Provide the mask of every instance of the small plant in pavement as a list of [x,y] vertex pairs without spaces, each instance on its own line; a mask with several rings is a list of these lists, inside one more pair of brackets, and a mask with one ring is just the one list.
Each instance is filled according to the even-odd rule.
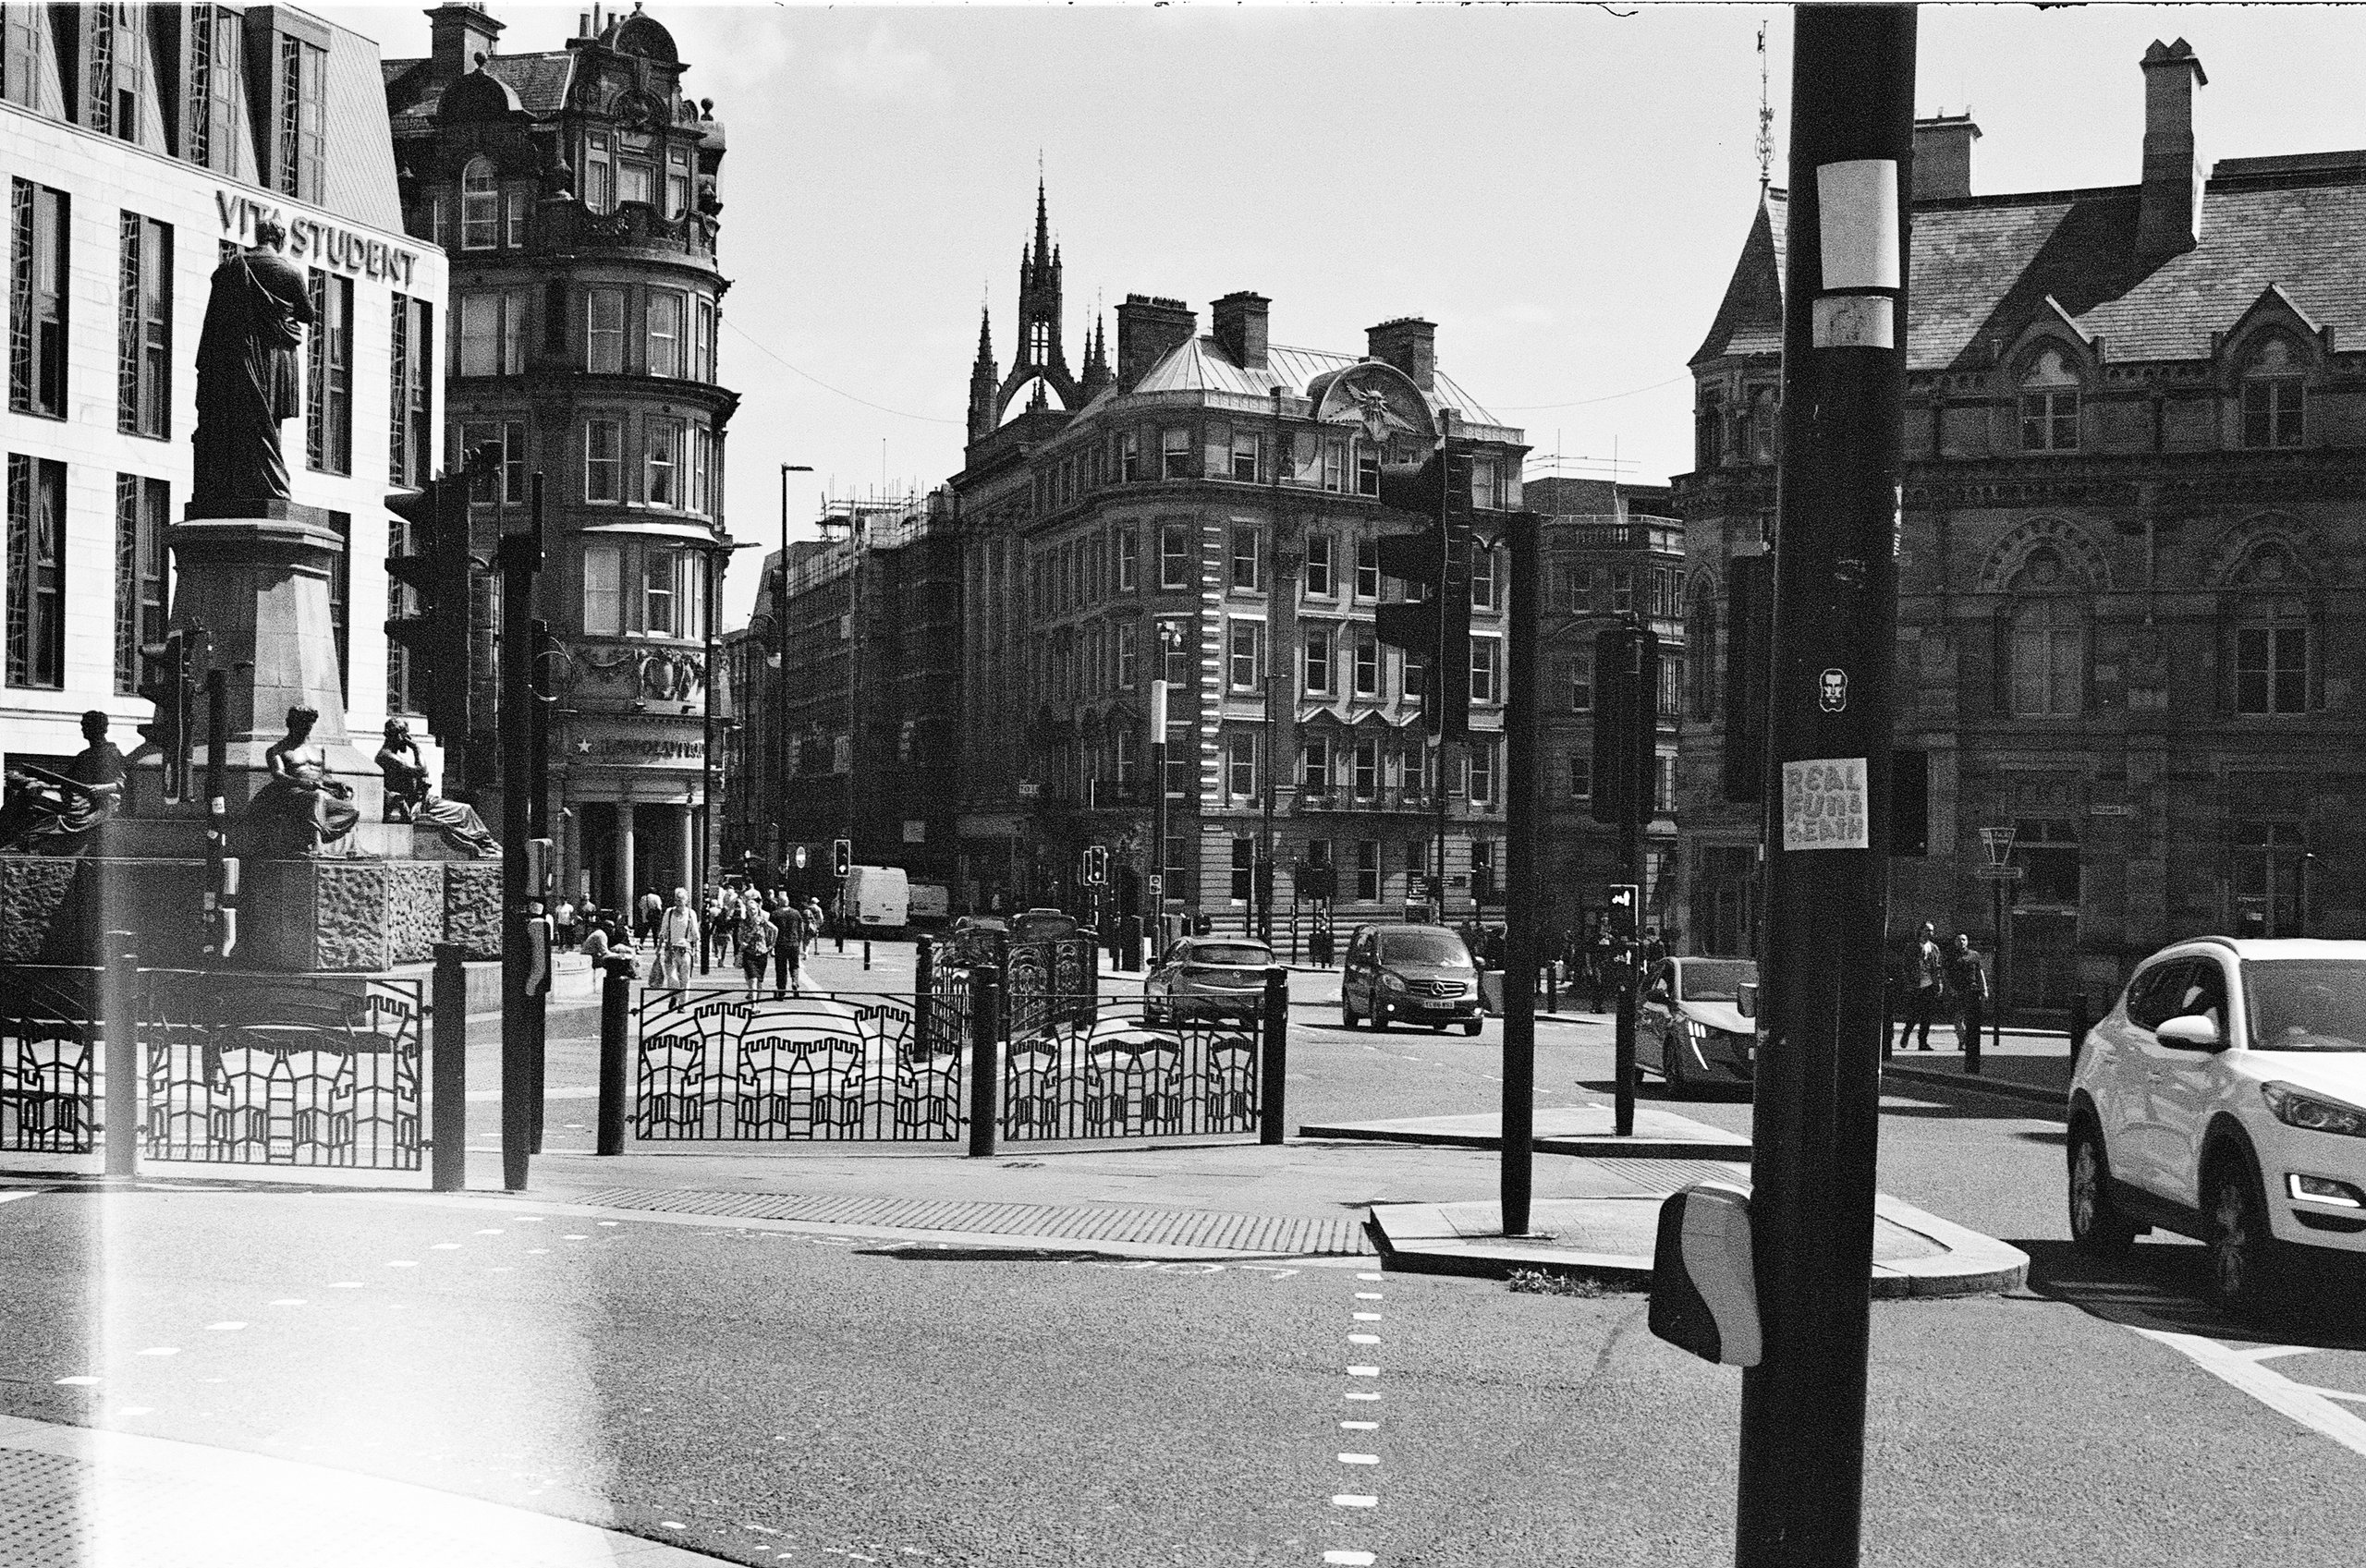
[[1527,1270],[1514,1271],[1508,1277],[1509,1289],[1516,1294],[1532,1294],[1573,1297],[1592,1298],[1623,1293],[1599,1279]]

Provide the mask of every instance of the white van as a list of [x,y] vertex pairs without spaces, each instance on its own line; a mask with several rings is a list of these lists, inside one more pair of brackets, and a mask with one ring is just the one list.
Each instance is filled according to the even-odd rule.
[[856,929],[901,929],[909,924],[910,894],[908,874],[902,868],[856,865],[850,868],[842,888],[842,906]]

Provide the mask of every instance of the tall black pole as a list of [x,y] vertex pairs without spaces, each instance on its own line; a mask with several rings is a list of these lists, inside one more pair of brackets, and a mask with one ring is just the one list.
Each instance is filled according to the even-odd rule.
[[1162,628],[1160,646],[1162,677],[1151,682],[1150,715],[1151,771],[1153,781],[1153,848],[1150,859],[1148,882],[1153,908],[1153,954],[1164,951],[1168,820],[1167,793],[1167,746],[1169,684],[1162,675],[1167,662],[1166,640]]
[[1912,6],[1802,6],[1796,10],[1786,323],[1766,819],[1770,897],[1767,1040],[1757,1065],[1752,1219],[1764,1356],[1742,1381],[1737,1568],[1835,1568],[1860,1560],[1878,1094],[1899,508],[1916,16]]
[[1642,925],[1649,889],[1641,846],[1641,828],[1656,782],[1657,654],[1646,660],[1646,638],[1631,621],[1622,648],[1628,666],[1616,688],[1623,696],[1627,711],[1615,716],[1632,748],[1619,823],[1621,866],[1626,881],[1635,891],[1616,1003],[1614,1032],[1614,1134],[1623,1137],[1633,1134],[1638,1070],[1636,1051],[1643,959]]
[[502,1143],[505,1188],[524,1190],[540,1115],[534,1031],[529,1015],[530,995],[528,840],[531,837],[534,682],[531,675],[538,651],[533,644],[532,590],[541,557],[542,474],[535,474],[532,518],[527,530],[498,535],[495,553],[502,588],[498,719],[502,784],[503,903],[501,930],[503,992],[502,1064]]
[[1538,966],[1537,920],[1542,855],[1537,756],[1539,694],[1537,675],[1542,590],[1538,517],[1519,512],[1509,519],[1510,625],[1508,641],[1506,779],[1508,786],[1506,833],[1508,856],[1503,988],[1503,1080],[1501,1211],[1504,1234],[1517,1236],[1528,1233],[1532,1175],[1535,985]]
[[[695,871],[696,901],[701,921],[712,922],[708,906],[713,869],[719,860],[713,839],[717,751],[715,694],[716,657],[715,621],[720,599],[723,551],[709,551],[702,557],[705,584],[702,633],[704,644],[701,823]],[[715,933],[702,926],[700,948],[700,974],[710,974]]]

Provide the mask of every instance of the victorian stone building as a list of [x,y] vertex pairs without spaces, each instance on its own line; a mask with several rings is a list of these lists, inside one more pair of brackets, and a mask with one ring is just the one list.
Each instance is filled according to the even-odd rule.
[[711,614],[730,546],[723,523],[725,428],[738,399],[719,380],[718,169],[726,140],[710,102],[684,95],[684,65],[668,29],[640,10],[584,28],[556,51],[502,55],[503,23],[471,5],[433,9],[430,57],[384,63],[384,85],[409,232],[446,249],[453,262],[445,417],[452,448],[497,447],[500,468],[477,492],[478,553],[531,504],[531,476],[543,476],[547,551],[535,606],[556,638],[551,778],[563,889],[615,907],[641,891],[698,883],[702,865]]
[[[2007,1005],[2025,1015],[2107,992],[2147,950],[2189,933],[2360,935],[2366,644],[2342,632],[2359,617],[2366,529],[2366,151],[2201,161],[2194,130],[2201,63],[2183,41],[2144,51],[2140,181],[2112,188],[1993,195],[1973,192],[1968,117],[1917,125],[1896,745],[1921,756],[1928,789],[1902,804],[1928,850],[1892,860],[1893,918],[1994,941],[1981,831],[2014,829],[2015,896],[2002,933]],[[1698,467],[1678,482],[1690,556],[1689,613],[1714,617],[1734,557],[1762,550],[1773,527],[1786,201],[1766,191],[1711,333],[1697,356]],[[1718,750],[1734,680],[1726,661],[1702,658],[1709,723],[1686,731],[1680,812],[1696,939],[1715,909],[1745,921],[1758,813],[1720,800]]]
[[[1521,432],[1499,424],[1438,369],[1435,326],[1409,317],[1372,327],[1363,354],[1284,347],[1269,337],[1269,301],[1246,291],[1214,301],[1205,334],[1194,310],[1177,300],[1132,295],[1118,308],[1115,360],[1097,322],[1073,374],[1064,350],[1059,268],[1040,191],[1035,233],[1022,258],[1015,354],[1002,370],[984,322],[972,373],[966,466],[952,481],[962,538],[963,617],[959,901],[977,908],[1071,902],[1080,854],[1096,844],[1113,852],[1104,914],[1134,912],[1153,863],[1164,865],[1168,898],[1225,926],[1251,918],[1262,858],[1274,866],[1274,931],[1312,919],[1296,868],[1329,865],[1341,922],[1398,912],[1435,858],[1437,801],[1446,796],[1446,912],[1466,918],[1501,876],[1505,581],[1500,554],[1478,561],[1471,684],[1475,738],[1450,746],[1443,769],[1419,722],[1421,671],[1372,637],[1372,608],[1380,602],[1378,470],[1382,461],[1419,460],[1443,433],[1478,443],[1472,490],[1482,517],[1520,504]],[[1152,845],[1150,681],[1170,680],[1166,844]]]

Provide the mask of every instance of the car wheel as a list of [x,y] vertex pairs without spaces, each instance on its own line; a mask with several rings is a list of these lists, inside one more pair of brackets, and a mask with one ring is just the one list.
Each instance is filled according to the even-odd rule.
[[2209,1266],[2209,1293],[2214,1305],[2238,1317],[2257,1317],[2273,1307],[2280,1298],[2277,1245],[2272,1234],[2256,1173],[2248,1155],[2230,1152],[2214,1161],[2204,1181],[2203,1206]]
[[2068,1150],[2068,1210],[2073,1245],[2081,1252],[2095,1258],[2119,1257],[2128,1249],[2138,1230],[2121,1215],[2111,1196],[2109,1165],[2100,1132],[2091,1121],[2081,1120],[2072,1127]]
[[1464,1021],[1463,1031],[1467,1037],[1477,1037],[1481,1032],[1482,1025],[1481,1020],[1474,1018]]

